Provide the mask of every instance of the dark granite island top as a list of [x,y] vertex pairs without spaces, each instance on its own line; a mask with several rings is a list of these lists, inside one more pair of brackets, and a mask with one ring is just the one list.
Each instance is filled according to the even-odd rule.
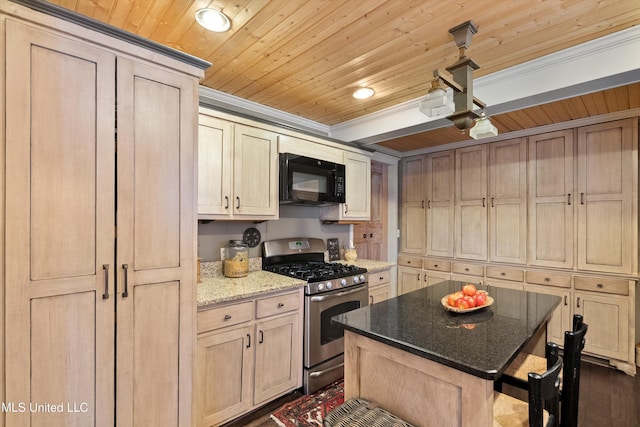
[[334,317],[333,321],[344,326],[347,330],[421,357],[487,380],[496,380],[517,354],[546,323],[560,301],[560,297],[491,286],[488,291],[494,300],[493,305],[471,313],[459,314],[446,311],[440,302],[442,297],[460,289],[463,282],[447,281]]

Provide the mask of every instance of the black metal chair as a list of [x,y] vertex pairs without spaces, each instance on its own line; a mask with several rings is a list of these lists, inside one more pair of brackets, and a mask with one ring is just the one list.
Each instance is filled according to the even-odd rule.
[[[583,320],[583,316],[575,314],[573,318],[572,330],[564,333],[564,365],[561,378],[561,391],[560,398],[561,406],[560,427],[577,427],[580,377],[580,363],[588,326]],[[501,390],[503,383],[527,390],[529,386],[527,379],[522,373],[527,371],[540,373],[549,368],[551,364],[548,353],[544,357],[528,354],[520,357],[512,363],[500,380],[496,382],[496,389]]]
[[545,352],[549,355],[550,368],[541,374],[532,372],[528,374],[528,401],[526,402],[503,393],[494,392],[494,401],[493,405],[494,417],[494,427],[520,426],[539,427],[558,427],[560,416],[559,402],[560,396],[560,381],[559,376],[562,370],[563,358],[559,356],[558,346],[551,342],[546,345]]

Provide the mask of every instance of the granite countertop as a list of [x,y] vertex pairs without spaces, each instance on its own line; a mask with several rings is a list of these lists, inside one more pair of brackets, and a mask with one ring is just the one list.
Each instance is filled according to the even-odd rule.
[[[250,263],[250,270],[248,276],[241,278],[226,278],[222,273],[221,262],[205,262],[201,264],[202,277],[197,289],[197,306],[202,306],[254,297],[259,296],[266,293],[295,288],[305,285],[306,281],[261,270],[262,266],[260,258],[251,258]],[[377,272],[390,268],[396,264],[387,262],[358,259],[353,264],[365,268],[370,272]],[[344,260],[339,260],[334,262],[349,264]]]
[[333,317],[333,321],[344,326],[348,330],[403,350],[485,379],[495,380],[501,375],[506,367],[549,318],[560,301],[560,297],[504,288],[490,287],[489,294],[495,300],[493,305],[471,313],[458,314],[445,310],[441,303],[441,297],[460,289],[462,282],[446,281],[404,295]]
[[241,278],[227,278],[223,276],[203,277],[197,288],[197,306],[202,306],[254,297],[262,295],[266,293],[298,288],[306,284],[306,281],[260,270],[249,272],[248,276]]

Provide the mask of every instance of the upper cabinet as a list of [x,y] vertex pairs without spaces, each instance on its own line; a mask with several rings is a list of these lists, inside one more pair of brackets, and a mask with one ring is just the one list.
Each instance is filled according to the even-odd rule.
[[637,273],[638,215],[637,195],[638,191],[638,179],[637,172],[638,124],[637,119],[627,119],[579,128],[578,133],[577,191],[578,231],[577,267],[581,269],[620,273]]
[[519,138],[489,144],[489,192],[488,209],[489,231],[489,261],[524,264],[526,260],[527,179],[526,168],[527,155],[526,148],[526,138]]
[[441,256],[453,256],[454,248],[454,180],[454,153],[451,149],[443,152],[429,154],[426,159],[426,255]]
[[455,180],[456,184],[455,215],[455,228],[456,238],[455,257],[460,258],[483,260],[487,260],[487,144],[482,144],[456,150]]
[[401,230],[400,234],[401,252],[413,254],[424,254],[425,250],[425,228],[426,224],[425,193],[426,156],[415,156],[403,159],[401,163],[401,185],[402,191],[401,214]]
[[575,130],[570,129],[528,137],[528,168],[529,172],[528,189],[529,240],[528,247],[528,263],[535,266],[567,268],[572,268],[574,264],[574,209],[575,205],[574,170]]
[[326,206],[321,209],[320,219],[327,221],[367,221],[370,219],[371,181],[371,160],[370,156],[349,151],[344,153],[343,158],[345,167],[346,195],[344,204]]
[[198,219],[227,219],[262,220],[278,218],[278,147],[277,135],[273,132],[223,120],[209,115],[206,109],[201,108],[199,122],[198,163]]

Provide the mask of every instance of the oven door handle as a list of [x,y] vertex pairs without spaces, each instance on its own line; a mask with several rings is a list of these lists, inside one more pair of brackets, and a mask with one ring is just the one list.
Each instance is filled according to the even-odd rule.
[[323,370],[319,371],[315,371],[309,374],[309,376],[314,378],[319,377],[326,374],[330,372],[344,367],[344,362],[339,364],[328,369]]
[[310,300],[313,301],[323,301],[329,299],[337,298],[343,296],[358,292],[366,288],[364,286],[360,286],[355,289],[348,290],[333,294],[317,296],[312,296]]

